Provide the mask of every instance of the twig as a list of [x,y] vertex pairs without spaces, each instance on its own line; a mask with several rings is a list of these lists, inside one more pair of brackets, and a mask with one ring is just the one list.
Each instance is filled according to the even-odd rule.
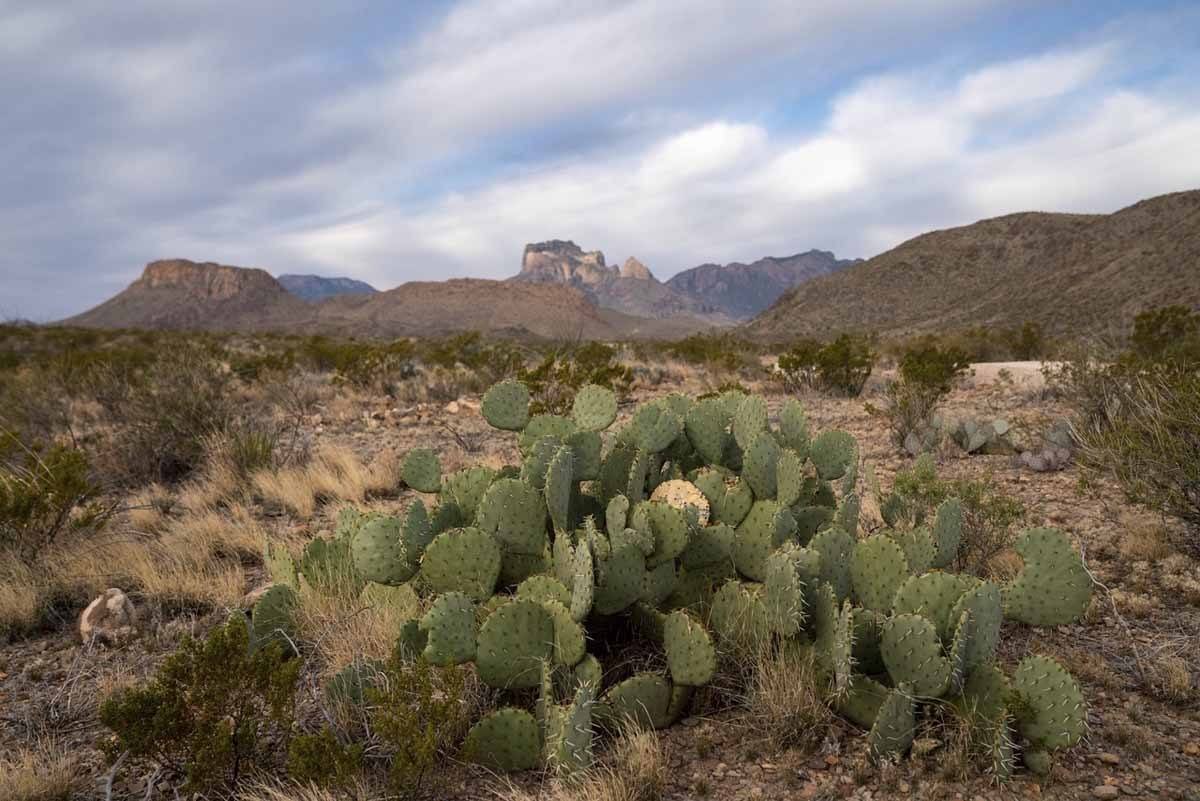
[[106,801],[112,801],[112,790],[116,774],[118,770],[127,757],[129,752],[125,751],[118,758],[112,766],[106,778],[105,785],[105,797]]

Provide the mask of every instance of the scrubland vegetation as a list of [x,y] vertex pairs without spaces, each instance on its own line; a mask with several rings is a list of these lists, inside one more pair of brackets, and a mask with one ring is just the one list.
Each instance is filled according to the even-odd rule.
[[[1087,795],[1106,782],[1181,799],[1200,759],[1196,653],[1200,539],[1200,318],[1183,308],[1143,313],[1125,339],[1053,343],[1032,324],[997,334],[979,330],[898,342],[851,336],[765,348],[722,333],[663,343],[514,343],[470,334],[434,341],[108,332],[14,325],[0,327],[0,699],[0,798],[174,797],[174,791],[251,799],[510,798],[838,797],[899,784],[935,795],[991,793],[994,782],[1039,783],[1044,792]],[[78,613],[109,586],[124,589],[139,610],[137,639],[78,645]],[[973,383],[972,363],[1046,358],[1044,378]],[[41,642],[65,654],[58,662],[43,655]]]

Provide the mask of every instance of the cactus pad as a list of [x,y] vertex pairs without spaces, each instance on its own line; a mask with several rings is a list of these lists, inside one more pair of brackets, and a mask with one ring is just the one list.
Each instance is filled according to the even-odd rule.
[[864,607],[881,612],[890,611],[896,592],[909,573],[906,559],[899,545],[885,535],[875,535],[857,544],[853,551],[850,563],[851,582],[855,596]]
[[521,582],[517,588],[515,595],[519,598],[538,601],[556,601],[568,607],[571,600],[571,592],[556,578],[544,575],[534,575]]
[[877,715],[868,737],[869,751],[876,760],[901,755],[907,751],[913,740],[915,731],[915,707],[911,688],[902,684],[890,691],[878,709]]
[[952,637],[958,616],[952,614],[956,604],[973,583],[969,578],[947,573],[934,572],[917,576],[911,576],[904,580],[895,594],[892,609],[896,614],[919,614],[934,623],[939,639],[947,643]]
[[767,642],[770,636],[766,609],[761,599],[740,581],[732,580],[722,585],[713,597],[709,615],[710,626],[719,639],[742,649],[753,649]]
[[655,453],[667,449],[683,429],[683,422],[667,404],[658,402],[642,405],[632,418],[631,426],[637,447],[641,450],[650,453]]
[[733,558],[738,571],[747,577],[760,582],[766,578],[766,559],[772,551],[790,538],[795,531],[796,524],[790,510],[771,500],[759,500],[754,503],[749,513],[737,528],[733,550]]
[[634,513],[643,512],[654,537],[654,550],[647,560],[647,566],[652,567],[677,557],[684,551],[688,544],[689,530],[687,517],[682,509],[676,508],[664,502],[652,501],[640,504]]
[[554,600],[544,600],[541,604],[553,618],[554,628],[554,661],[566,667],[572,667],[582,659],[586,652],[586,636],[582,627],[572,616],[566,605]]
[[508,478],[498,480],[488,488],[478,507],[478,528],[496,539],[506,552],[533,555],[540,554],[547,544],[545,527],[546,511],[542,498],[536,489],[521,480]]
[[747,483],[735,476],[727,477],[718,470],[701,470],[692,480],[709,501],[712,514],[712,520],[732,526],[737,526],[748,514],[754,502],[754,496]]
[[555,623],[553,615],[539,602],[517,599],[500,606],[484,622],[478,633],[476,663],[480,679],[489,686],[507,689],[538,686],[542,661],[553,657],[555,640]]
[[746,480],[757,499],[774,499],[777,493],[777,471],[781,450],[774,437],[769,431],[764,430],[754,437],[744,452],[742,477]]
[[935,546],[935,555],[932,561],[932,567],[942,569],[949,567],[956,557],[961,539],[963,520],[962,502],[957,498],[948,498],[937,507],[932,534]]
[[1011,679],[1011,688],[1022,701],[1017,707],[1017,728],[1022,735],[1038,748],[1051,749],[1068,747],[1078,742],[1086,732],[1086,706],[1078,684],[1056,660],[1044,656],[1030,656],[1021,661]]
[[805,620],[804,597],[804,586],[789,549],[785,547],[769,555],[767,560],[763,599],[768,626],[774,633],[787,637],[798,633]]
[[545,502],[554,526],[559,530],[570,529],[570,507],[573,488],[574,454],[568,446],[562,446],[556,453],[549,463],[544,480],[544,488]]
[[474,603],[462,593],[452,592],[438,596],[421,620],[420,626],[426,634],[426,643],[423,653],[425,659],[432,664],[441,665],[459,664],[474,659],[476,654],[476,619]]
[[639,599],[643,588],[643,575],[645,571],[645,557],[636,546],[626,545],[613,551],[611,557],[605,561],[603,581],[598,583],[594,590],[593,605],[596,612],[603,615],[614,614],[630,606]]
[[530,419],[529,412],[530,395],[525,385],[517,381],[509,380],[494,385],[483,395],[481,410],[484,417],[491,426],[502,430],[519,431],[525,428]]
[[416,448],[407,453],[401,465],[401,477],[404,483],[409,487],[420,492],[431,493],[438,492],[441,482],[441,466],[437,454],[429,448]]
[[794,399],[788,399],[783,405],[779,414],[779,438],[782,445],[793,451],[802,459],[808,456],[810,445],[809,433],[807,416],[801,403]]
[[292,652],[295,633],[294,611],[298,601],[295,591],[287,585],[279,584],[272,586],[261,595],[252,610],[251,641],[255,649],[276,641],[281,644],[285,652]]
[[476,528],[461,528],[444,532],[436,537],[425,551],[421,561],[421,574],[435,592],[440,593],[458,591],[477,601],[482,601],[491,596],[500,573],[501,563],[501,553],[499,545],[492,536]]
[[676,611],[666,617],[663,633],[663,641],[672,678],[677,685],[700,686],[706,684],[711,680],[716,668],[715,650],[709,634],[702,624],[683,611]]
[[640,673],[613,686],[605,695],[601,714],[606,725],[612,728],[618,727],[628,720],[639,726],[650,728],[661,728],[669,724],[669,710],[672,693],[670,683],[662,676],[651,673]]
[[441,495],[443,504],[449,502],[455,505],[463,514],[462,522],[466,523],[474,520],[478,504],[495,477],[495,471],[486,467],[470,467],[452,474],[443,481]]
[[938,697],[946,691],[951,682],[952,664],[942,655],[941,644],[934,624],[922,615],[904,613],[895,616],[884,623],[880,645],[882,657],[890,675],[895,681],[909,684],[912,693],[924,697]]
[[697,529],[692,534],[680,559],[682,566],[686,568],[699,568],[723,562],[731,562],[735,531],[729,526],[722,523]]
[[363,524],[351,541],[351,553],[354,565],[358,573],[368,580],[382,584],[399,585],[409,580],[416,573],[417,564],[409,558],[401,538],[401,522],[399,518],[379,516]]
[[1014,546],[1025,562],[1022,569],[1005,594],[1005,616],[1030,625],[1048,626],[1066,624],[1079,619],[1087,609],[1092,593],[1092,580],[1079,555],[1075,552],[1065,534],[1056,529],[1038,528],[1026,531],[1019,537]]
[[967,671],[991,661],[995,654],[999,643],[1002,619],[1002,599],[999,587],[991,582],[983,582],[962,595],[951,611],[949,620],[958,620],[964,612],[969,612],[972,620],[971,635],[965,657]]
[[889,535],[903,550],[910,573],[917,575],[925,573],[931,567],[936,555],[936,545],[928,528],[920,527],[909,529],[893,530]]
[[716,398],[708,398],[695,404],[689,409],[685,419],[685,433],[692,446],[704,461],[709,464],[721,464],[728,435],[726,429],[729,424],[729,418],[721,401]]
[[850,597],[852,585],[850,568],[855,547],[855,540],[849,533],[837,527],[831,527],[818,532],[808,544],[808,548],[819,554],[819,578],[833,588],[836,598],[840,601]]
[[827,481],[843,477],[857,457],[857,444],[853,436],[846,432],[837,430],[828,430],[819,435],[812,441],[809,452],[809,456],[821,478]]
[[[695,518],[694,526],[702,527],[707,525],[710,515],[710,505],[708,499],[695,484],[684,480],[669,480],[658,485],[651,495],[650,501],[664,503],[668,506],[681,511],[691,510]],[[609,531],[614,531],[610,526]]]
[[588,384],[581,388],[574,399],[572,410],[572,417],[579,428],[584,430],[598,432],[608,428],[616,418],[618,406],[616,396],[610,389],[592,384]]
[[733,417],[732,424],[732,431],[734,439],[737,445],[744,450],[749,448],[756,437],[768,430],[768,411],[765,399],[757,395],[745,396],[739,405]]
[[509,707],[492,712],[476,723],[468,733],[463,750],[467,759],[497,771],[510,772],[532,769],[539,764],[541,753],[540,731],[536,719],[526,711]]

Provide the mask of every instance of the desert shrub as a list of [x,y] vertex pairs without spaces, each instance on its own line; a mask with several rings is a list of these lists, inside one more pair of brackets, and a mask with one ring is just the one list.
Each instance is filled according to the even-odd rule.
[[944,500],[956,497],[961,501],[963,513],[962,534],[954,564],[960,571],[985,576],[992,558],[1011,545],[1014,538],[1014,527],[1025,517],[1025,509],[1019,500],[1004,493],[989,476],[981,480],[967,479],[944,480],[938,477],[932,459],[926,456],[917,460],[911,468],[896,473],[892,496],[885,505],[891,507],[889,514],[920,524],[926,521]]
[[1166,370],[1146,372],[1111,390],[1107,415],[1102,418],[1076,420],[1074,432],[1080,444],[1078,456],[1081,465],[1090,475],[1110,477],[1118,483],[1129,500],[1182,520],[1190,532],[1188,549],[1200,553],[1200,425],[1200,375],[1188,371]]
[[426,364],[450,369],[461,366],[487,377],[488,382],[497,381],[514,375],[525,366],[525,355],[516,345],[504,340],[487,341],[480,332],[472,331],[427,343],[421,352],[421,358]]
[[1027,320],[1020,328],[1007,330],[1004,334],[1010,348],[1012,358],[1021,361],[1026,361],[1045,358],[1048,351],[1048,344],[1042,327],[1038,324]]
[[149,683],[120,692],[103,703],[99,718],[114,734],[103,746],[111,760],[126,752],[132,765],[160,769],[173,779],[182,780],[185,792],[207,792],[234,785],[250,770],[272,764],[291,727],[300,660],[285,660],[279,644],[252,649],[247,622],[238,615],[212,631],[204,641],[188,639],[161,666]]
[[104,450],[108,468],[124,483],[141,484],[156,481],[171,483],[185,477],[203,463],[206,441],[210,436],[227,431],[237,416],[231,375],[201,347],[185,347],[170,351],[144,369],[107,365],[97,369],[91,377],[92,394],[103,409],[113,432]]
[[922,344],[906,350],[899,363],[898,372],[901,379],[914,387],[933,393],[940,397],[950,392],[955,381],[969,369],[970,363],[968,356],[962,349],[955,346],[939,347],[935,344]]
[[805,389],[825,391],[856,398],[861,392],[872,371],[876,356],[867,338],[844,334],[832,341],[824,344],[812,339],[799,340],[778,357],[778,375],[790,392]]
[[413,375],[416,347],[410,340],[400,339],[385,343],[368,342],[351,339],[339,340],[318,336],[306,340],[300,347],[298,356],[300,361],[319,371],[332,373],[335,382],[347,384],[365,389],[375,387],[395,377],[404,378]]
[[419,797],[427,779],[437,779],[430,774],[440,763],[449,758],[469,726],[473,712],[468,696],[466,679],[462,668],[457,666],[437,667],[422,660],[408,661],[398,652],[393,656],[376,687],[365,690],[372,730],[390,756],[389,783],[392,791],[401,797]]
[[665,343],[662,348],[669,356],[693,365],[701,366],[711,370],[734,371],[748,364],[747,354],[756,352],[752,346],[728,334],[709,334],[697,333],[676,341]]
[[1185,306],[1174,305],[1140,312],[1135,318],[1129,342],[1128,358],[1145,363],[1191,365],[1200,364],[1200,314]]
[[941,438],[941,432],[935,418],[936,409],[952,388],[954,381],[966,371],[969,365],[966,353],[959,348],[951,346],[941,347],[928,340],[908,348],[900,359],[898,370],[899,378],[888,383],[884,390],[882,409],[868,404],[868,411],[883,417],[887,421],[893,445],[914,455],[934,449]]
[[612,389],[619,397],[628,393],[632,380],[632,370],[619,362],[617,349],[601,342],[588,342],[580,345],[560,347],[546,354],[535,366],[520,371],[518,377],[528,388],[532,398],[531,413],[565,414],[569,411],[575,395],[582,386],[593,384]]
[[325,787],[347,787],[362,769],[363,745],[356,743],[342,744],[330,729],[326,728],[315,734],[294,736],[288,744],[287,773],[291,779],[306,784],[310,783]]
[[27,561],[65,534],[89,533],[101,528],[113,512],[113,506],[103,501],[102,487],[92,479],[90,464],[85,454],[76,448],[58,444],[48,447],[30,446],[20,442],[12,433],[0,431],[0,549],[11,549]]

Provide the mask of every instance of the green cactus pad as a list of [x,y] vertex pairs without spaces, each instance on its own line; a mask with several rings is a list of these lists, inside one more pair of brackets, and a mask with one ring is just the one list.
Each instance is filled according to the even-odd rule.
[[571,602],[571,592],[557,579],[551,576],[541,575],[535,575],[526,579],[519,584],[516,591],[516,597],[524,599],[539,601],[554,600],[568,607]]
[[597,715],[603,719],[605,726],[616,729],[628,721],[645,728],[664,728],[670,721],[668,713],[672,694],[670,683],[661,675],[650,673],[640,673],[615,685],[605,694],[603,706],[596,709]]
[[1011,687],[1022,702],[1016,706],[1018,731],[1037,748],[1049,750],[1068,747],[1078,742],[1086,732],[1086,706],[1078,684],[1066,669],[1050,657],[1034,655],[1023,659],[1012,676]]
[[500,606],[486,619],[478,633],[476,663],[480,679],[489,686],[508,689],[538,686],[542,660],[551,658],[554,654],[555,638],[555,621],[553,615],[539,602],[517,599]]
[[857,544],[853,551],[850,563],[851,581],[854,595],[864,607],[881,612],[888,612],[891,608],[897,590],[909,574],[907,562],[903,551],[891,538],[880,534],[871,537]]
[[813,625],[815,630],[814,655],[818,665],[833,676],[837,695],[847,691],[853,660],[853,623],[849,605],[839,606],[828,584],[820,584],[813,593]]
[[401,477],[405,485],[420,492],[430,493],[439,492],[441,480],[441,468],[440,461],[436,453],[428,448],[416,448],[407,453],[401,465]]
[[948,568],[953,562],[957,554],[961,538],[963,519],[962,504],[958,498],[948,498],[938,506],[932,533],[935,546],[935,553],[932,563],[932,567],[940,569]]
[[852,677],[848,690],[837,702],[836,706],[839,713],[860,727],[867,729],[872,728],[877,719],[880,710],[889,693],[888,688],[865,675],[857,674]]
[[677,611],[667,616],[664,624],[663,641],[672,678],[677,685],[702,686],[710,681],[716,669],[716,654],[711,638],[702,624],[683,611]]
[[685,418],[685,432],[692,445],[703,461],[709,464],[720,464],[723,457],[728,436],[727,430],[730,420],[722,402],[717,398],[709,398],[692,405]]
[[885,671],[881,650],[882,627],[887,617],[879,613],[856,606],[852,611],[853,635],[853,646],[852,655],[855,669],[868,674],[877,674]]
[[1078,620],[1086,610],[1091,598],[1093,582],[1081,559],[1064,533],[1056,529],[1038,528],[1026,531],[1019,537],[1014,546],[1024,561],[1023,569],[1009,586],[1005,594],[1005,617],[1031,625],[1046,626],[1067,624]]
[[1022,754],[1022,760],[1028,770],[1032,773],[1039,776],[1046,776],[1050,774],[1053,763],[1053,757],[1047,750],[1027,749]]
[[808,455],[822,480],[830,481],[843,477],[857,457],[857,444],[853,436],[846,432],[837,430],[828,430],[819,435],[812,441]]
[[572,410],[572,417],[579,428],[588,431],[599,432],[609,427],[616,418],[618,406],[616,397],[612,390],[592,384],[581,387],[574,400]]
[[585,654],[584,658],[575,666],[572,675],[575,685],[580,686],[587,684],[598,689],[601,685],[603,677],[603,671],[602,666],[598,659],[592,654]]
[[540,493],[532,486],[518,479],[499,479],[488,488],[479,505],[478,514],[478,528],[496,539],[506,552],[531,555],[541,554],[547,543],[545,524],[546,508]]
[[416,573],[416,563],[408,558],[401,536],[401,521],[398,517],[374,517],[364,524],[351,540],[351,554],[356,571],[369,581],[390,585],[399,585],[409,580]]
[[634,414],[631,424],[637,447],[641,450],[650,453],[666,450],[683,431],[683,421],[666,403],[649,403],[641,406]]
[[952,574],[936,572],[906,578],[895,594],[892,609],[896,614],[918,614],[933,622],[939,638],[944,642],[950,642],[959,614],[952,614],[958,601],[974,582],[971,578]]
[[776,499],[785,506],[793,506],[800,500],[804,487],[805,472],[803,458],[790,449],[783,449],[779,454],[776,467]]
[[630,471],[637,457],[637,447],[631,443],[616,442],[602,460],[599,474],[600,492],[600,497],[603,503],[607,504],[614,497],[626,494]]
[[460,593],[452,592],[438,596],[419,623],[426,634],[426,643],[423,653],[424,658],[433,665],[444,665],[459,664],[474,659],[476,652],[476,621],[475,606],[468,597]]
[[630,606],[639,599],[643,588],[643,575],[645,571],[645,558],[641,551],[634,546],[626,545],[614,551],[611,556],[605,563],[603,580],[595,587],[593,599],[594,610],[600,615],[612,615]]
[[940,697],[947,689],[951,683],[952,665],[942,654],[941,645],[934,623],[921,615],[904,613],[894,616],[884,623],[880,645],[881,653],[889,674],[895,681],[910,684],[912,693],[925,697]]
[[959,694],[948,700],[960,717],[978,727],[988,723],[994,723],[1002,720],[1007,714],[1007,696],[1009,692],[1008,682],[1002,671],[993,664],[985,663],[968,673],[967,678]]
[[770,631],[766,609],[761,598],[740,581],[732,580],[722,584],[713,597],[709,615],[710,627],[720,640],[741,649],[753,649],[769,641]]
[[738,407],[732,422],[732,432],[737,445],[744,450],[748,449],[758,434],[768,431],[768,413],[766,400],[760,396],[752,395],[744,398]]
[[694,530],[689,539],[688,544],[680,558],[681,565],[686,568],[699,568],[723,562],[731,563],[733,543],[736,535],[734,529],[724,524],[717,524]]
[[577,431],[566,438],[565,443],[571,450],[574,457],[573,468],[573,480],[578,481],[587,481],[599,478],[603,443],[599,433],[591,431]]
[[915,705],[910,687],[902,684],[890,691],[879,708],[874,725],[871,728],[868,738],[868,745],[872,757],[877,760],[904,754],[912,744],[915,732]]
[[442,504],[449,502],[462,511],[462,523],[468,523],[474,520],[479,502],[496,475],[495,471],[486,467],[471,467],[454,473],[444,479],[441,492]]
[[772,433],[764,430],[757,435],[746,448],[743,457],[743,469],[742,476],[750,486],[756,498],[760,500],[775,498],[777,493],[777,469],[781,451]]
[[639,599],[651,605],[658,606],[668,599],[676,588],[677,578],[674,560],[668,560],[652,568],[648,568],[643,575],[643,584]]
[[280,643],[284,651],[289,653],[294,650],[295,632],[295,611],[298,601],[297,593],[290,587],[284,584],[276,584],[267,589],[259,598],[252,611],[250,634],[253,648],[257,649],[274,642]]
[[858,530],[861,507],[861,502],[859,496],[852,493],[844,496],[838,506],[833,519],[833,525],[842,529],[852,536],[856,536]]
[[546,435],[536,440],[524,454],[524,458],[519,473],[519,479],[529,484],[539,491],[544,488],[546,476],[550,462],[564,445],[563,439],[553,435]]
[[273,583],[286,585],[294,589],[299,589],[299,571],[295,561],[285,547],[267,541],[264,546],[264,564]]
[[530,393],[525,385],[512,379],[492,386],[483,396],[481,410],[484,417],[491,426],[502,430],[519,431],[525,428],[530,419],[529,412]]
[[595,703],[595,688],[585,683],[577,689],[573,702],[567,709],[553,738],[547,738],[549,762],[554,770],[561,775],[568,775],[590,768],[594,760],[593,747],[594,734],[592,716]]
[[475,601],[482,601],[491,596],[500,573],[501,561],[501,548],[492,536],[476,528],[461,528],[444,532],[436,537],[425,551],[421,561],[421,574],[435,592],[462,592]]
[[936,552],[936,545],[929,529],[924,527],[910,529],[894,530],[888,534],[902,548],[910,572],[915,575],[922,574],[931,568]]
[[837,527],[831,527],[818,532],[806,546],[819,555],[819,578],[833,588],[836,598],[840,601],[850,597],[852,588],[851,571],[852,558],[855,550],[855,540],[849,533]]
[[554,662],[572,668],[586,654],[586,635],[580,624],[572,616],[567,606],[555,600],[545,600],[540,603],[551,614],[554,624]]
[[592,552],[587,543],[581,543],[574,551],[571,558],[572,565],[571,580],[571,596],[569,606],[572,618],[578,621],[583,621],[590,613],[593,607],[595,578]]
[[692,480],[710,502],[710,521],[736,526],[740,524],[749,512],[754,502],[754,495],[748,484],[736,476],[725,477],[719,470],[701,470]]
[[834,513],[830,508],[823,506],[804,506],[794,509],[793,514],[796,521],[796,541],[802,545],[809,544],[814,536],[820,531],[827,527],[833,521]]
[[530,453],[535,444],[544,437],[554,437],[561,442],[565,440],[576,431],[574,423],[569,419],[558,415],[546,414],[539,414],[530,418],[519,438],[518,443],[520,451],[524,454]]
[[336,673],[325,685],[325,695],[329,702],[335,706],[346,704],[357,706],[363,704],[366,689],[375,687],[384,666],[381,662],[356,660]]
[[687,517],[683,510],[675,508],[663,502],[651,501],[640,503],[635,511],[643,513],[654,536],[654,549],[647,559],[647,566],[652,567],[677,557],[686,549],[689,538],[689,530]]
[[736,530],[733,551],[733,558],[738,571],[749,578],[762,582],[766,576],[766,560],[770,553],[790,538],[795,532],[796,524],[790,510],[771,500],[755,501],[749,513]]
[[968,647],[965,653],[966,667],[968,671],[993,659],[999,643],[1002,619],[1002,597],[999,587],[991,582],[984,582],[968,590],[958,599],[949,616],[950,621],[959,619],[964,612],[969,612],[972,620],[972,629]]
[[541,738],[538,724],[533,715],[526,711],[509,707],[492,712],[476,723],[469,732],[464,744],[463,753],[467,760],[497,771],[512,772],[532,769],[539,764],[541,755]]
[[570,505],[573,487],[574,455],[569,447],[560,447],[550,462],[545,475],[544,490],[545,502],[554,526],[559,530],[567,530],[570,526]]
[[605,515],[606,531],[615,532],[624,530],[628,522],[631,505],[627,497],[623,495],[616,495],[608,502]]
[[804,587],[789,549],[795,546],[785,546],[770,555],[767,560],[763,599],[768,625],[773,632],[786,637],[793,636],[798,633],[805,620],[804,595]]
[[810,442],[808,422],[803,406],[798,400],[788,399],[783,405],[779,414],[779,429],[778,434],[781,444],[795,452],[802,459],[807,458],[809,454]]

